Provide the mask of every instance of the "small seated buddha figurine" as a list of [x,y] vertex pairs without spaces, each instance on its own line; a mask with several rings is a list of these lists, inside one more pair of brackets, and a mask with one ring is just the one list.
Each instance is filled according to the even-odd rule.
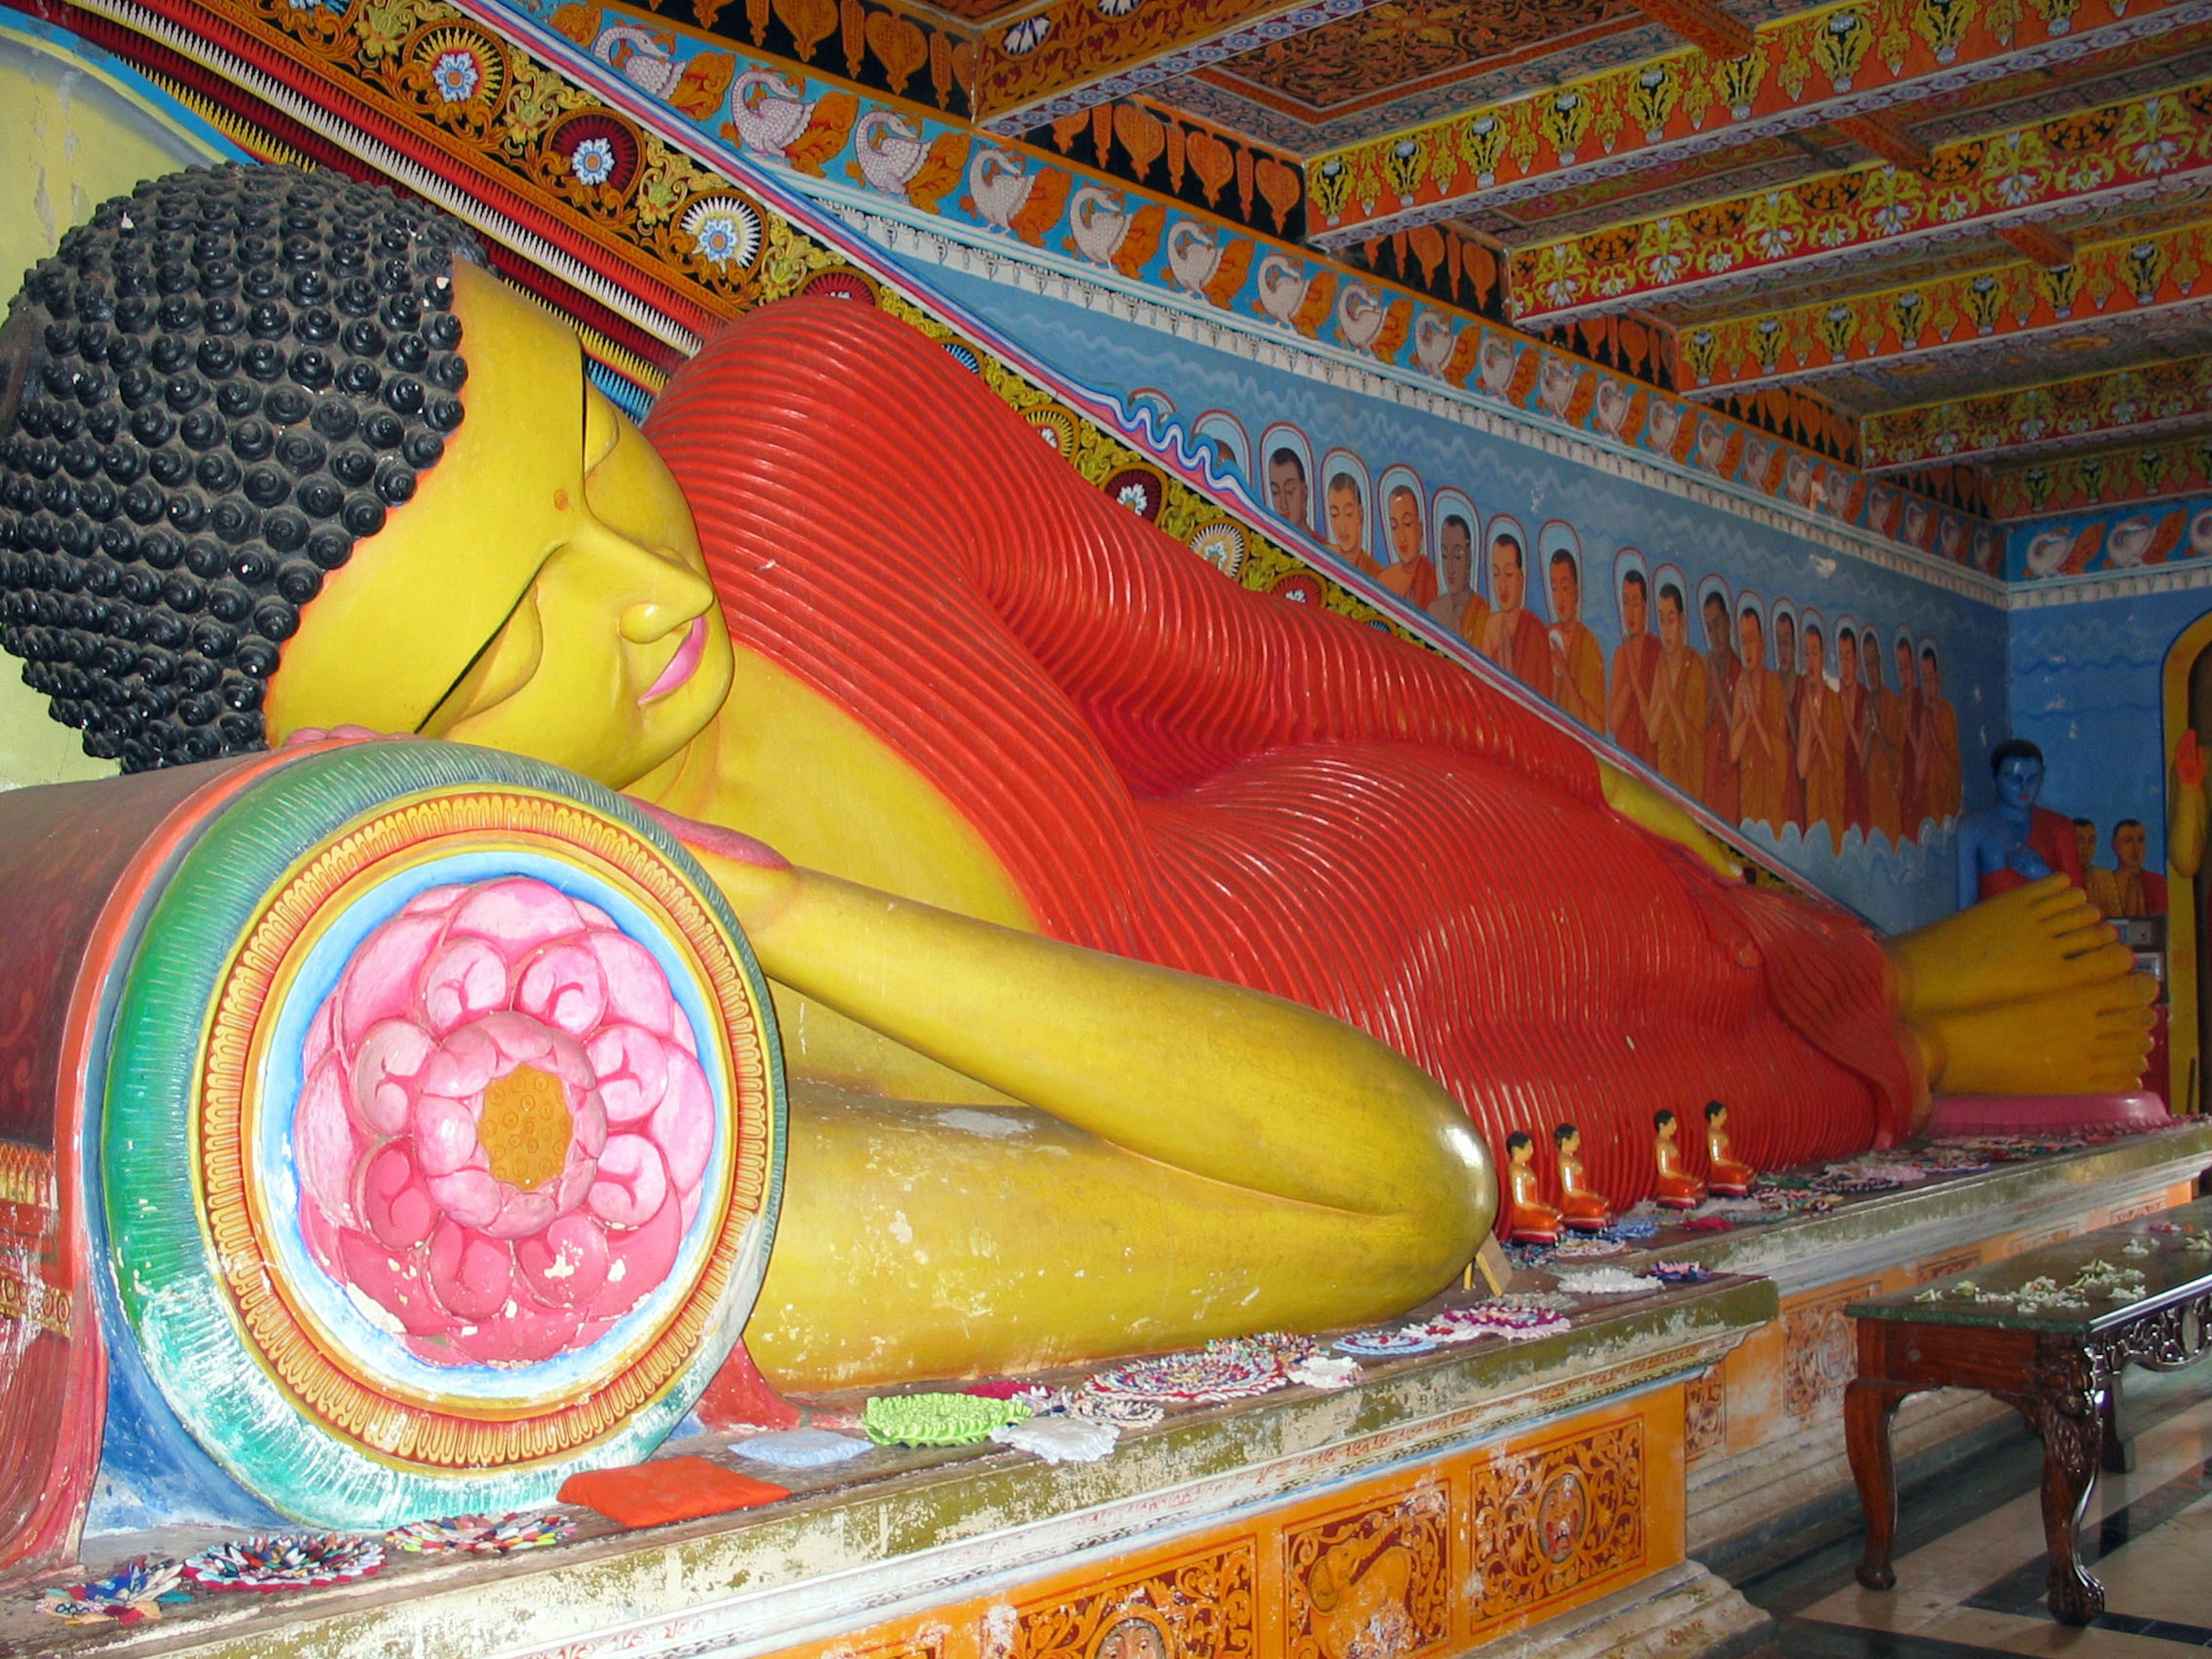
[[1713,1194],[1733,1197],[1748,1196],[1758,1171],[1733,1158],[1727,1123],[1728,1109],[1724,1103],[1716,1100],[1708,1102],[1705,1109],[1708,1165],[1707,1186]]
[[1561,1212],[1543,1201],[1540,1177],[1533,1162],[1534,1142],[1525,1131],[1511,1131],[1507,1140],[1509,1188],[1506,1219],[1507,1237],[1512,1243],[1549,1245],[1558,1243],[1562,1221]]
[[1686,1210],[1694,1207],[1706,1198],[1706,1184],[1689,1175],[1684,1167],[1678,1139],[1679,1122],[1673,1110],[1662,1109],[1655,1114],[1655,1155],[1658,1174],[1654,1200],[1662,1207]]
[[1589,1188],[1582,1156],[1582,1135],[1577,1125],[1561,1122],[1554,1130],[1555,1158],[1559,1188],[1559,1213],[1565,1226],[1577,1231],[1598,1232],[1610,1226],[1613,1218],[1611,1206],[1603,1195]]

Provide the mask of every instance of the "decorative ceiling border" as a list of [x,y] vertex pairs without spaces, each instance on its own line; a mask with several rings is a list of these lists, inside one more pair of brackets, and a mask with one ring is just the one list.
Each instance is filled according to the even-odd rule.
[[2002,548],[1993,525],[1877,481],[1814,451],[1585,361],[1466,311],[1019,144],[1000,145],[918,106],[879,104],[779,67],[743,70],[732,83],[727,120],[717,106],[701,115],[670,98],[690,53],[712,49],[679,32],[670,34],[670,55],[645,76],[580,43],[590,31],[552,21],[562,9],[590,15],[572,0],[456,0],[477,21],[520,39],[658,138],[722,171],[752,166],[804,192],[937,226],[951,235],[999,240],[1194,315],[1218,313],[1489,403],[1804,508],[1813,508],[1931,556],[1996,573]]
[[2163,500],[2212,489],[2212,434],[2201,434],[2134,447],[2036,459],[1991,470],[1991,507],[2000,521],[2090,511],[2100,507]]

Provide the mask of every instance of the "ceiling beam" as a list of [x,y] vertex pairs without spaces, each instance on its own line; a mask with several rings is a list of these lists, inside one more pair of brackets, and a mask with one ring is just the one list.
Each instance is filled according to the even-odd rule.
[[1677,331],[1678,386],[1692,398],[1776,385],[1814,383],[1884,363],[1942,359],[1966,362],[1996,349],[2015,350],[2025,339],[2052,343],[2087,331],[2111,333],[2122,316],[2177,318],[2212,311],[2212,220],[2203,219],[2152,234],[2082,247],[2071,265],[2049,271],[2026,259],[1830,301],[1820,301]]
[[[1705,203],[1516,250],[1510,263],[1510,313],[1525,326],[1545,326],[1589,314],[1745,290],[1780,276],[1824,276],[1942,244],[1955,244],[1977,228],[2000,234],[2045,217],[2084,221],[2107,206],[2148,199],[2212,177],[2212,79],[2080,113],[1921,151],[1935,179],[1884,162],[1806,179],[1775,189]],[[2070,246],[2046,232],[2021,249],[2041,264],[2069,263]]]
[[2212,490],[2212,434],[2199,433],[2117,449],[2032,459],[1990,469],[1989,498],[1991,514],[2002,520],[2088,509],[2138,501],[2148,501]]
[[[1378,0],[1354,0],[1351,7],[1320,7],[1302,0],[1161,0],[1109,16],[1097,0],[1048,0],[1008,21],[996,21],[979,33],[972,96],[976,124],[1009,136],[1122,96],[1157,95],[1159,82],[1213,61],[1332,22],[1378,3]],[[1264,37],[1253,31],[1261,22],[1277,23]]]
[[2007,391],[1863,416],[1860,423],[1861,463],[1868,471],[1885,471],[1935,463],[2011,457],[2135,441],[2212,422],[2212,356],[2169,361]]
[[1887,163],[1924,174],[1930,171],[1934,155],[1929,146],[1905,129],[1893,112],[1882,111],[1860,115],[1838,117],[1832,124],[1835,131],[1855,142]]
[[2046,227],[2031,222],[1997,227],[1996,234],[1999,238],[2042,267],[2055,270],[2073,263],[2075,246],[2072,239]]
[[1751,53],[1721,62],[1695,46],[1654,57],[1485,107],[1465,110],[1411,130],[1307,158],[1316,206],[1310,239],[1325,246],[1557,191],[1602,178],[1669,165],[1753,137],[1771,137],[1870,113],[1924,96],[1937,86],[2012,74],[2160,34],[2197,21],[2197,9],[2184,0],[2083,0],[2069,7],[1936,5],[1850,0],[1760,25]]
[[1741,58],[1753,51],[1756,34],[1752,26],[1724,11],[1709,0],[1632,0],[1637,9],[1717,60]]

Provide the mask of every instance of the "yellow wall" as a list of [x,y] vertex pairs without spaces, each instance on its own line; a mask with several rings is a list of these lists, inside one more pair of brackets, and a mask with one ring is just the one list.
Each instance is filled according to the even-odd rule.
[[[190,131],[190,117],[161,108],[156,100],[107,67],[70,54],[12,12],[0,24],[0,293],[12,298],[24,270],[54,252],[61,235],[101,202],[144,179],[234,154],[210,132]],[[0,660],[0,788],[106,775],[115,767],[82,754],[77,735],[47,717],[44,700],[21,684],[15,659]]]

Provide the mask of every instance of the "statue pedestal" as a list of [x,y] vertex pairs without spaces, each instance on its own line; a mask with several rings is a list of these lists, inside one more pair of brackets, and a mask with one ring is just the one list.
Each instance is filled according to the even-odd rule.
[[2066,1134],[2087,1130],[2136,1132],[2162,1127],[2172,1121],[2163,1097],[2151,1091],[2114,1095],[2078,1095],[2045,1097],[1979,1096],[1936,1097],[1928,1129],[1929,1135],[1959,1137],[1996,1134]]

